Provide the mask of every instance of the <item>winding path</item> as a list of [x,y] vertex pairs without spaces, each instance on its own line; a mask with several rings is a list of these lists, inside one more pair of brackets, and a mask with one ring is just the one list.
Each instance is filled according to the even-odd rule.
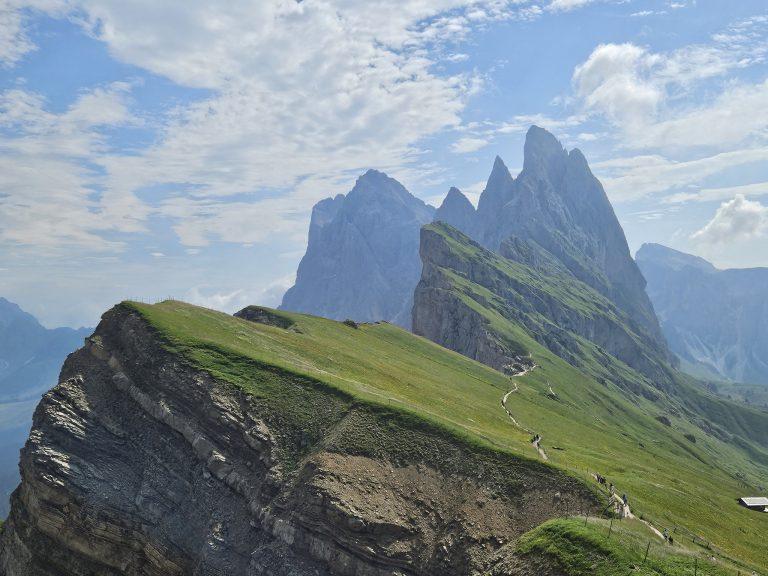
[[[532,431],[520,425],[506,405],[511,394],[518,392],[519,388],[516,382],[513,381],[513,388],[508,391],[503,397],[501,401],[502,407],[513,424],[515,426],[528,433],[532,433]],[[536,434],[536,439],[531,442],[536,449],[541,459],[547,461],[548,457],[544,450],[540,445],[541,435]],[[529,373],[535,369],[537,366],[534,362],[530,367],[510,376],[510,379],[521,377]]]

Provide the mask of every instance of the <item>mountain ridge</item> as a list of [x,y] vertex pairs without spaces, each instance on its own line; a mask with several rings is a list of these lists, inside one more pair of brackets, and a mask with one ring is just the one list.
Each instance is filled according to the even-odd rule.
[[753,384],[768,384],[768,315],[768,268],[719,270],[706,260],[659,245],[646,244],[637,252],[636,259],[648,281],[648,292],[657,312],[671,349],[684,361],[689,370],[702,372],[706,376]]

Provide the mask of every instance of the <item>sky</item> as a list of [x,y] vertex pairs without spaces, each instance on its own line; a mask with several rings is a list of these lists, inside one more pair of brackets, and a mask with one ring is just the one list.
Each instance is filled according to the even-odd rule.
[[229,311],[254,303],[275,306],[291,283],[305,247],[311,207],[320,199],[350,190],[358,176],[370,167],[385,171],[425,201],[438,205],[450,186],[459,186],[475,203],[498,153],[514,174],[521,168],[524,133],[534,123],[551,130],[567,148],[580,147],[604,185],[634,251],[644,242],[656,242],[705,257],[720,267],[768,266],[768,8],[764,0],[353,0],[232,0],[217,3],[192,0],[0,0],[0,294],[37,316],[46,325],[94,326],[103,312],[122,299],[158,300],[170,297]]

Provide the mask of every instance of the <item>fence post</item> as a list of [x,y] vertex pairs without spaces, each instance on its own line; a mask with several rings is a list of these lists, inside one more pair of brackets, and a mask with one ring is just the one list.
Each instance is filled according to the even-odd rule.
[[698,558],[695,558],[695,569],[694,576],[697,576],[698,568]]
[[607,537],[609,540],[612,532],[612,528],[613,518],[611,518],[610,522],[608,535]]
[[645,554],[643,562],[643,564],[646,562],[650,547],[651,543],[651,542],[649,539]]

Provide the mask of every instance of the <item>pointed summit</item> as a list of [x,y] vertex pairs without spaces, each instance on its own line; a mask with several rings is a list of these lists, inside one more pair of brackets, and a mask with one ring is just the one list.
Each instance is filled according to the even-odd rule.
[[442,204],[438,211],[448,207],[454,207],[469,208],[474,212],[474,208],[466,196],[456,187],[451,187]]
[[502,159],[498,156],[496,156],[491,173],[488,179],[484,190],[480,197],[477,212],[481,219],[489,217],[498,212],[501,208],[508,200],[513,186],[514,180]]
[[421,265],[418,253],[420,226],[432,221],[434,209],[415,197],[398,181],[377,170],[369,170],[358,178],[353,189],[346,195],[320,201],[313,211],[307,250],[299,266],[295,285],[283,296],[282,309],[309,313],[342,320],[348,318],[360,321],[388,320],[409,327],[413,288],[417,283]]
[[487,182],[486,188],[502,186],[512,182],[513,178],[501,157],[497,155],[495,158],[492,170]]
[[477,215],[474,207],[464,194],[458,188],[452,187],[435,215],[435,221],[440,221],[450,225],[459,230],[468,236],[474,239],[477,232]]
[[524,159],[523,172],[528,172],[540,175],[546,175],[549,179],[561,177],[565,169],[565,164],[568,158],[568,154],[562,145],[553,134],[542,128],[532,125],[527,132],[524,148]]

